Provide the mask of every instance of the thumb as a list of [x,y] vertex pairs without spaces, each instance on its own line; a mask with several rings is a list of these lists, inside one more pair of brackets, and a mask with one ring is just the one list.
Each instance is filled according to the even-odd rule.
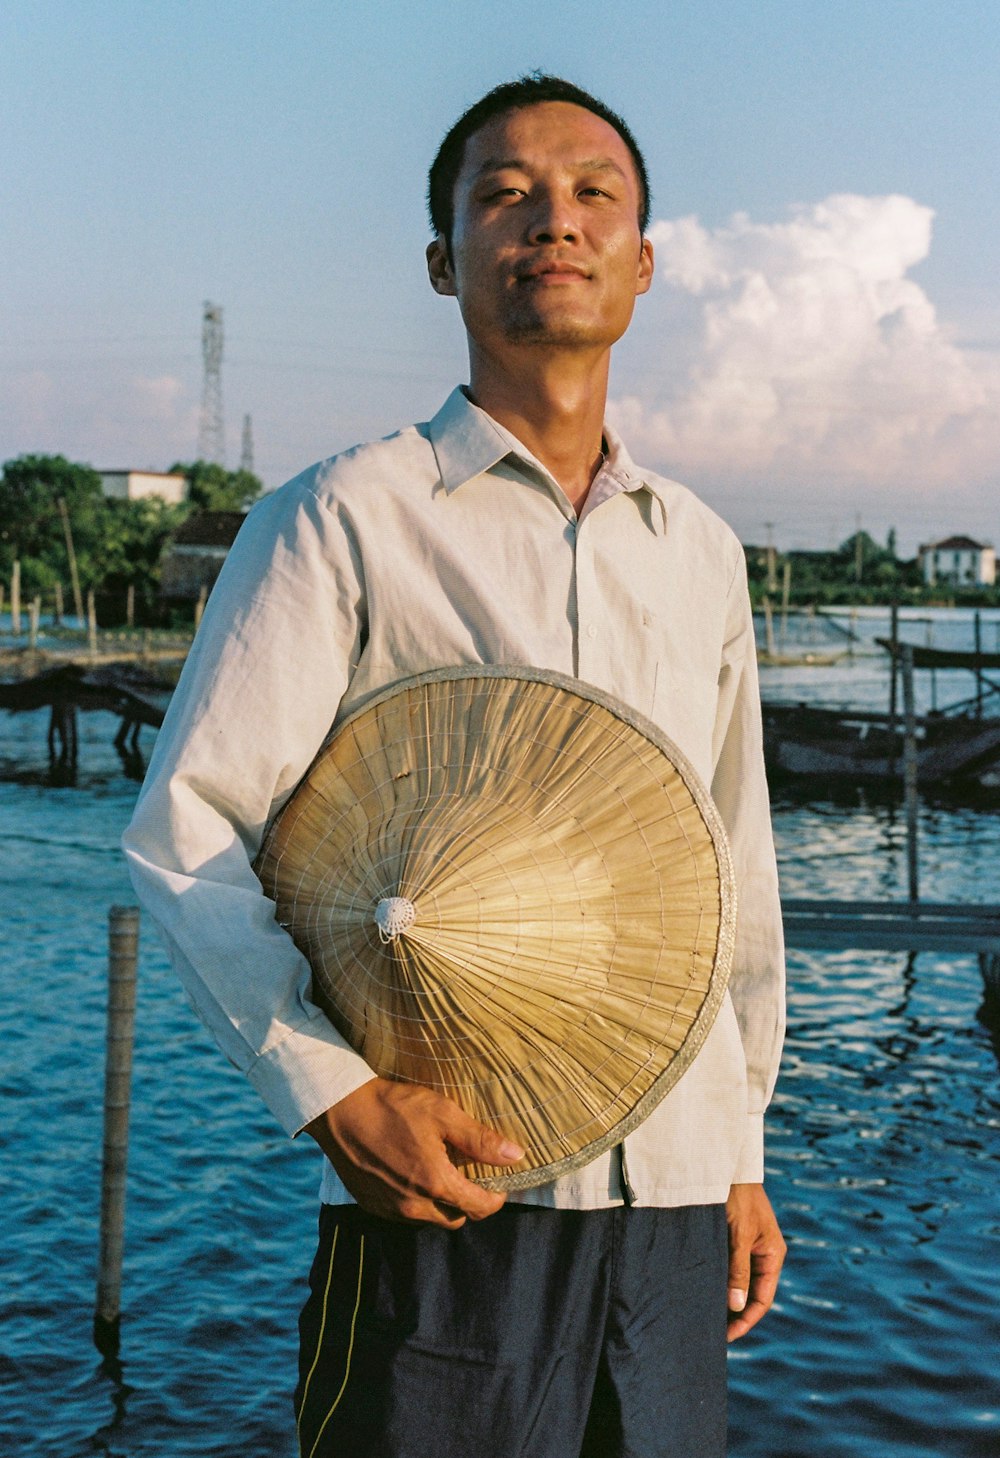
[[483,1125],[457,1109],[443,1130],[445,1140],[453,1149],[477,1162],[499,1165],[512,1164],[523,1158],[525,1151],[520,1145]]
[[742,1312],[747,1303],[750,1274],[749,1252],[739,1249],[731,1252],[729,1264],[727,1304],[729,1311],[735,1313]]

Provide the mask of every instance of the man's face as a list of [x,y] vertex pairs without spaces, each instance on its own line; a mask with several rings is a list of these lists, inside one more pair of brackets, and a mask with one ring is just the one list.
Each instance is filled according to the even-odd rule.
[[428,248],[429,275],[437,292],[457,296],[471,344],[488,354],[523,345],[565,349],[606,350],[626,331],[637,295],[648,290],[652,275],[652,249],[639,230],[640,187],[629,149],[613,127],[586,109],[566,102],[545,102],[507,112],[494,118],[468,140],[455,188],[451,258],[441,237]]

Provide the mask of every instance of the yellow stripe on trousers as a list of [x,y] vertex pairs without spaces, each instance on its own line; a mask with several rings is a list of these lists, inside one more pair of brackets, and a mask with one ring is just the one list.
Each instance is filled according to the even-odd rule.
[[[360,1305],[364,1254],[364,1235],[360,1239],[356,1300],[351,1321],[349,1341],[343,1380],[337,1395],[318,1430],[314,1442],[306,1458],[314,1458],[325,1428],[333,1416],[344,1394],[349,1378],[353,1351],[356,1322]],[[306,1382],[299,1417],[299,1436],[301,1445],[301,1421],[305,1406],[305,1399],[310,1381],[319,1359],[326,1318],[327,1298],[329,1291],[338,1226],[334,1239],[326,1287],[320,1333],[316,1354]]]
[[297,1420],[297,1429],[301,1448],[301,1422],[308,1395],[310,1384],[319,1360],[326,1324],[328,1299],[331,1284],[335,1253],[340,1226],[336,1225],[334,1232],[323,1298],[321,1320],[315,1355],[305,1382]]

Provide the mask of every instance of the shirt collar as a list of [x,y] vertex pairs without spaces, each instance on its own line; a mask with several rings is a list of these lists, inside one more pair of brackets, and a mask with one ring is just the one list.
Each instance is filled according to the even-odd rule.
[[[551,479],[549,472],[517,439],[486,412],[471,402],[461,387],[456,387],[429,424],[429,433],[443,487],[449,496],[459,487],[511,456]],[[646,489],[657,502],[659,510],[651,514],[651,525],[662,532],[666,529],[667,502],[666,483],[636,467],[616,431],[606,423],[603,430],[608,452],[603,470],[610,471],[628,493]]]

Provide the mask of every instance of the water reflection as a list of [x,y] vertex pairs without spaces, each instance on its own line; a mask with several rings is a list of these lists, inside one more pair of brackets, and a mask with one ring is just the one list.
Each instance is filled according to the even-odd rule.
[[128,1399],[136,1390],[125,1381],[123,1364],[117,1356],[104,1355],[96,1374],[111,1401],[111,1416],[97,1428],[89,1439],[89,1450],[106,1458],[118,1458],[122,1451],[118,1444],[124,1435],[126,1427]]
[[146,759],[138,745],[137,737],[133,736],[127,741],[116,737],[114,744],[120,759],[124,775],[130,780],[141,784],[145,776],[146,764]]
[[[88,1323],[96,1258],[107,907],[132,897],[116,846],[136,794],[107,715],[83,715],[75,786],[53,786],[39,722],[0,714],[0,812],[8,829],[0,882],[10,913],[0,930],[4,984],[5,1220],[10,1245],[0,1297],[5,1353],[0,1452],[140,1458],[232,1458],[235,1452],[291,1458],[295,1445],[290,1416],[297,1308],[314,1233],[317,1171],[307,1151],[282,1139],[243,1080],[229,1070],[187,1008],[148,926],[142,934],[122,1337],[126,1360],[95,1364]],[[1000,1022],[974,955],[794,952],[789,958],[789,1034],[782,1074],[768,1121],[768,1182],[792,1247],[777,1309],[732,1355],[732,1458],[974,1458],[1000,1451],[996,1394],[998,1226]],[[905,828],[898,803],[858,793],[837,801],[781,794],[774,822],[785,896],[901,900],[905,895]],[[928,899],[1000,901],[1000,814],[924,799],[920,808],[922,886]]]

